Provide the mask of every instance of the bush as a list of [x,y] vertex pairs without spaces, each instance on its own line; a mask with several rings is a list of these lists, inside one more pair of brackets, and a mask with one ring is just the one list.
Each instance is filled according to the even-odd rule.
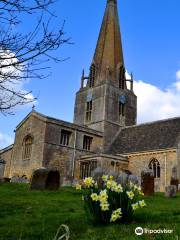
[[124,187],[120,184],[113,180],[113,176],[103,175],[101,179],[96,183],[93,178],[89,177],[84,179],[81,184],[76,184],[76,189],[82,191],[85,208],[88,217],[93,223],[98,224],[118,223],[131,222],[133,219],[133,214],[137,209],[145,207],[146,205],[145,201],[141,199],[144,194],[143,194],[140,187],[136,185],[129,181]]

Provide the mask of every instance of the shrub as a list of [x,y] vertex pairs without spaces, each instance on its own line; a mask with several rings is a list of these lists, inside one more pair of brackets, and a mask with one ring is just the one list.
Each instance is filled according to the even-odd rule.
[[144,195],[141,190],[141,187],[136,185],[129,181],[123,188],[122,185],[113,180],[113,176],[102,175],[101,181],[95,182],[93,178],[89,177],[84,179],[81,184],[76,184],[76,189],[82,191],[85,208],[88,217],[93,223],[98,224],[116,223],[129,222],[133,221],[133,215],[136,210],[142,208],[146,206],[145,200],[142,200],[142,196]]

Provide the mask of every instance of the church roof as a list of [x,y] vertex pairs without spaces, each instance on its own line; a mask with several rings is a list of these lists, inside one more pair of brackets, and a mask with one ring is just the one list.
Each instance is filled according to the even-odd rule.
[[16,130],[21,127],[24,123],[24,122],[28,120],[32,115],[37,117],[46,122],[47,123],[56,124],[60,125],[64,127],[68,127],[75,130],[75,129],[78,130],[92,134],[100,136],[104,135],[103,134],[103,133],[97,130],[92,129],[85,126],[80,125],[69,122],[63,120],[48,116],[34,110],[33,110],[16,126]]
[[121,130],[113,142],[109,150],[108,149],[108,153],[114,154],[118,154],[133,153],[138,152],[149,151],[161,149],[175,148],[179,140],[180,142],[180,117],[176,118],[168,119],[149,123],[126,127]]
[[2,149],[0,149],[0,154],[1,154],[8,151],[12,149],[14,145],[12,144]]

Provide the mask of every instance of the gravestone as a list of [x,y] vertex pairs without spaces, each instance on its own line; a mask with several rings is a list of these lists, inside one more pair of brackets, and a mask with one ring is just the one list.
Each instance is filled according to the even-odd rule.
[[121,184],[124,188],[126,186],[128,182],[129,176],[127,173],[123,172],[121,172],[117,179],[117,183]]
[[131,182],[136,185],[140,185],[141,184],[140,177],[134,175],[130,175],[128,180],[130,181],[128,182]]
[[97,168],[93,170],[92,175],[93,179],[97,182],[98,186],[101,187],[103,186],[103,182],[102,177],[104,175],[106,175],[106,171],[100,167],[97,167]]
[[10,180],[10,182],[15,183],[29,183],[29,181],[26,176],[18,177],[20,176],[13,176]]
[[46,186],[45,186],[47,190],[52,190],[57,191],[59,189],[60,185],[60,176],[59,171],[54,170],[50,170],[52,171],[49,171],[46,181]]
[[154,193],[154,179],[153,172],[150,170],[148,169],[141,172],[141,187],[143,192],[146,196],[153,195]]
[[174,179],[178,179],[177,166],[174,166],[172,169],[172,174],[171,178]]
[[30,189],[33,190],[53,190],[55,191],[59,189],[60,183],[60,175],[58,171],[54,170],[52,170],[44,168],[39,168],[41,169],[37,169],[33,172],[30,185]]
[[168,185],[170,186],[166,186],[165,191],[165,196],[169,198],[171,198],[176,197],[177,187],[174,185]]
[[177,166],[174,166],[172,169],[172,173],[170,185],[175,185],[177,190],[178,190],[178,185],[179,183],[177,170]]
[[177,191],[178,189],[179,181],[180,180],[171,178],[170,186],[171,185],[177,186],[176,187]]
[[12,180],[9,178],[5,177],[3,180],[4,183],[8,183]]

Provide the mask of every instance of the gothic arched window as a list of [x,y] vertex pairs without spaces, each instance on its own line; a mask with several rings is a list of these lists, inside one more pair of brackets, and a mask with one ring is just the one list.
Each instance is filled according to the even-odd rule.
[[122,65],[119,70],[119,88],[121,89],[125,89],[126,82],[125,81],[125,69]]
[[150,168],[153,172],[155,178],[160,178],[160,173],[161,169],[160,168],[160,164],[158,160],[156,159],[152,159],[149,164],[149,170]]
[[119,103],[119,117],[124,116],[125,116],[125,104],[124,104],[120,102]]
[[125,95],[121,95],[120,97],[119,95],[119,119],[121,119],[121,116],[125,116],[125,110],[126,96]]
[[96,74],[96,67],[94,63],[93,63],[90,68],[89,83],[89,87],[94,87],[95,80]]
[[88,101],[86,103],[86,122],[90,122],[92,119],[92,104],[93,106],[92,100]]
[[28,135],[28,136],[25,137],[23,143],[23,156],[22,156],[24,160],[29,159],[31,158],[31,154],[32,150],[33,139],[32,137]]

